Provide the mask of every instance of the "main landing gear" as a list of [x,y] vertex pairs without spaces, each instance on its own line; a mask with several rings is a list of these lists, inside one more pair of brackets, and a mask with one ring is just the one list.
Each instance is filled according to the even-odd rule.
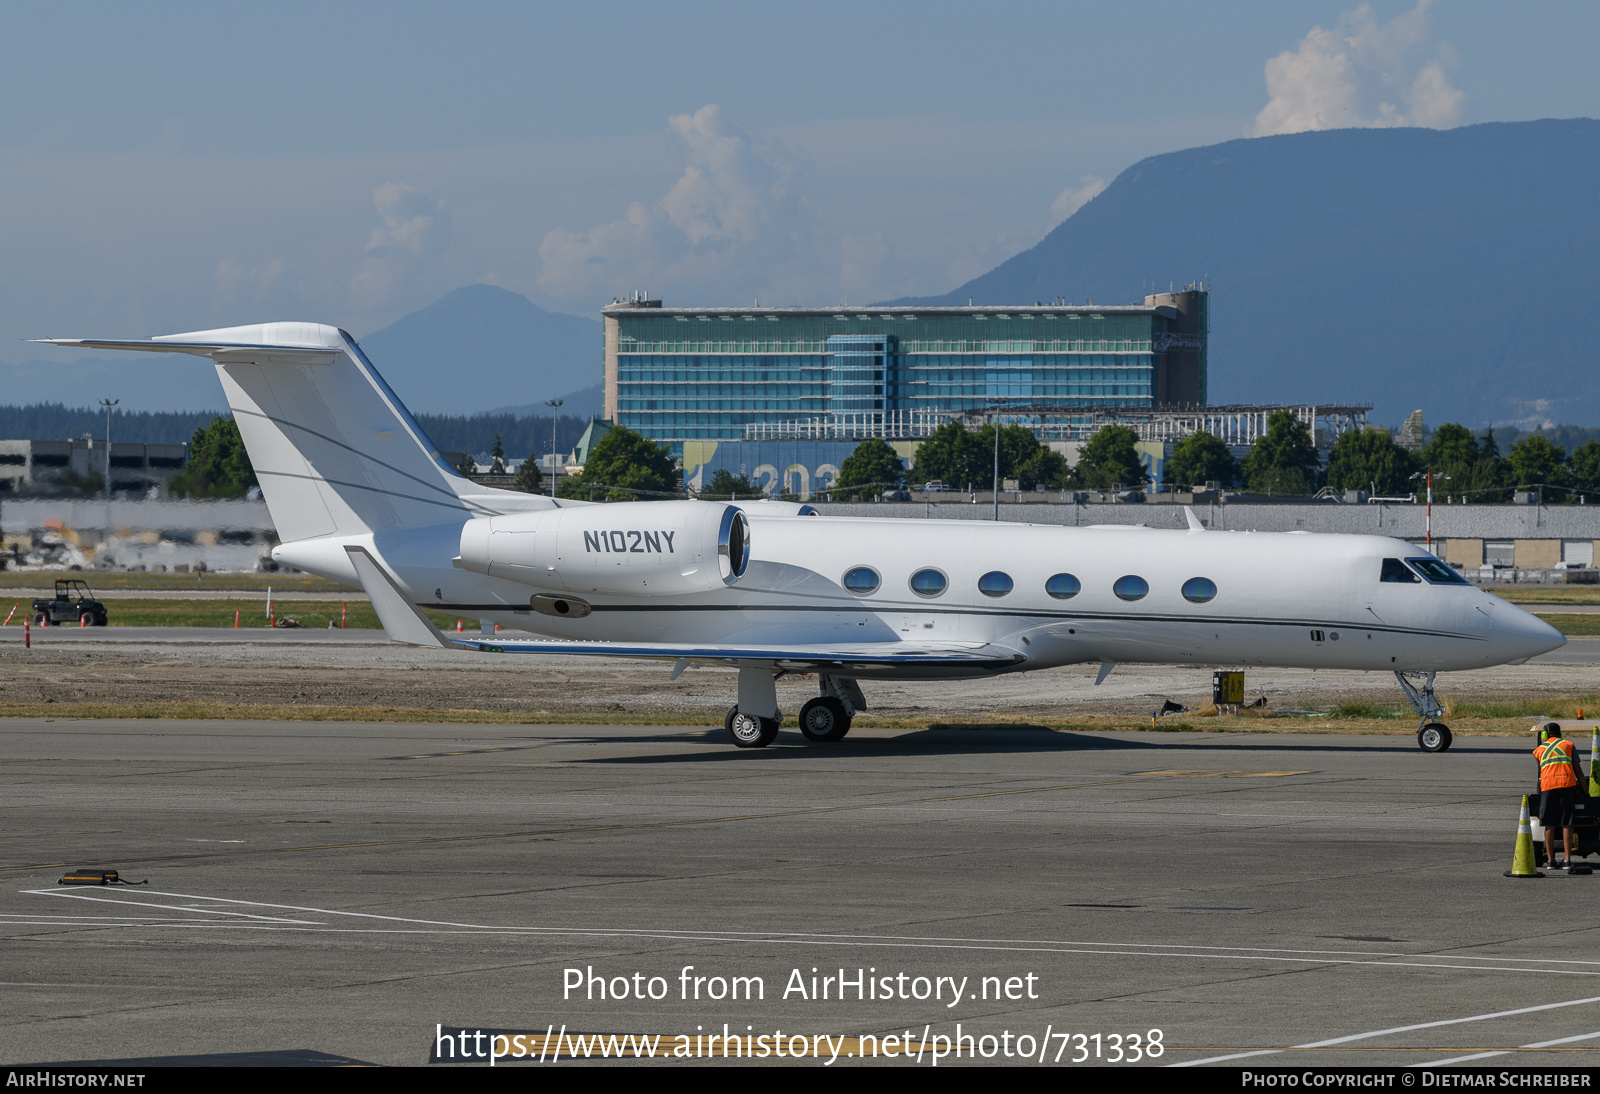
[[[1448,726],[1437,720],[1444,712],[1444,708],[1437,701],[1434,689],[1435,672],[1412,672],[1396,671],[1394,675],[1421,718],[1421,723],[1417,731],[1418,746],[1426,752],[1436,753],[1448,750],[1454,738]],[[1411,682],[1413,677],[1421,681],[1420,686]]]
[[[782,720],[782,713],[777,709],[775,682],[777,674],[763,668],[741,668],[739,678],[739,701],[725,717],[725,729],[734,746],[745,748],[767,747],[775,739]],[[799,729],[808,741],[822,743],[839,741],[847,735],[855,712],[865,709],[867,704],[857,681],[820,674],[819,683],[821,694],[804,705],[799,713]]]

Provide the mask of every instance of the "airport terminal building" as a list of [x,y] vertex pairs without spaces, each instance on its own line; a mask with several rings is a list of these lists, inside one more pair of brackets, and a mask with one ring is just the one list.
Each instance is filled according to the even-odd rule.
[[[1206,290],[1194,287],[1125,305],[1063,304],[997,307],[665,308],[660,301],[634,299],[603,309],[605,418],[683,451],[684,443],[782,436],[925,436],[944,417],[1001,406],[1082,414],[1086,422],[1109,409],[1196,405],[1206,403]],[[782,428],[787,424],[831,423],[838,428],[807,432]]]

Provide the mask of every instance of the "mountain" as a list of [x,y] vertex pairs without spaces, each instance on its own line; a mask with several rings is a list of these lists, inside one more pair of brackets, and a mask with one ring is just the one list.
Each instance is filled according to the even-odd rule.
[[[562,417],[570,416],[585,420],[600,416],[603,409],[603,384],[598,383],[570,393],[563,397],[563,406],[558,409]],[[501,406],[490,409],[488,414],[511,414],[519,417],[534,416],[549,418],[551,409],[540,402],[526,404]]]
[[477,284],[452,291],[441,299],[360,340],[361,347],[405,403],[415,411],[437,414],[469,414],[494,408],[516,408],[523,413],[549,413],[541,401],[578,392],[599,382],[602,368],[602,328],[599,320],[546,311],[520,295],[492,285]]
[[1475,125],[1452,130],[1354,129],[1247,139],[1155,156],[1127,168],[1106,190],[1031,248],[946,295],[903,303],[1003,305],[1055,299],[1124,303],[1202,277],[1210,286],[1209,396],[1212,403],[1372,402],[1375,420],[1395,423],[1420,406],[1428,422],[1543,424],[1552,421],[1600,423],[1600,371],[1580,306],[1600,252],[1600,120],[1576,119]]

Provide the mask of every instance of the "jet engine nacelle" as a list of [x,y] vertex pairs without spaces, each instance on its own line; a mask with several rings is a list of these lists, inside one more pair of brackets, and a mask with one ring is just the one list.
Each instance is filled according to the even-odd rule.
[[743,511],[735,505],[690,501],[587,505],[474,519],[463,524],[456,567],[545,589],[624,594],[693,592],[718,589],[735,583],[745,573],[750,555],[749,523]]

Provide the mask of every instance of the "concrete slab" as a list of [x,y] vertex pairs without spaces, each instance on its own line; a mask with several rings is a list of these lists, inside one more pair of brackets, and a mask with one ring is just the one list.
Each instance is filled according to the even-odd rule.
[[[0,875],[5,992],[0,992],[0,1059],[24,1062],[290,1053],[400,1064],[423,1063],[438,1046],[436,1027],[662,1035],[669,1052],[677,1034],[818,1035],[933,1039],[975,1034],[1001,1053],[1026,1034],[1036,1055],[1109,1059],[1159,1029],[1163,1065],[1255,1052],[1260,1065],[1416,1063],[1589,1035],[1600,1029],[1600,932],[1591,913],[1600,878],[1507,881],[1518,800],[1534,773],[1522,741],[1472,740],[1430,757],[1404,738],[956,731],[858,731],[839,745],[815,747],[787,729],[769,750],[733,750],[717,732],[689,728],[6,719],[0,725],[0,811],[8,838]],[[105,865],[149,886],[69,890],[54,884],[65,866]],[[1515,1064],[1595,1062],[1592,1039],[1516,1054]],[[840,969],[851,984],[860,970],[890,997],[838,998]],[[732,977],[760,978],[762,997],[727,999]],[[607,981],[607,997],[589,998],[590,973]]]

